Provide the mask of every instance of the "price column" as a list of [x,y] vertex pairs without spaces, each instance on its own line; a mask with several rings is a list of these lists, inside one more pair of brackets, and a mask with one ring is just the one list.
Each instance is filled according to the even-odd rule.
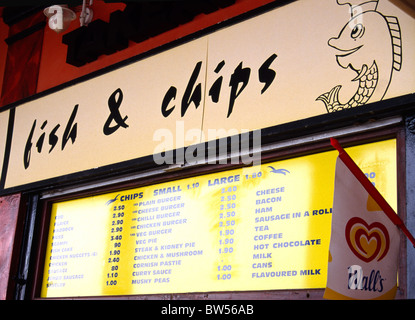
[[237,219],[237,186],[227,186],[222,188],[221,187],[220,198],[219,218],[218,231],[219,235],[218,240],[218,247],[219,263],[217,266],[217,280],[224,281],[232,279],[232,259],[234,255],[234,249]]
[[121,256],[122,245],[124,217],[124,211],[125,207],[123,204],[118,206],[114,206],[111,213],[110,228],[110,234],[109,249],[107,259],[108,265],[107,272],[105,275],[105,285],[108,287],[112,287],[117,286],[118,282],[119,271]]

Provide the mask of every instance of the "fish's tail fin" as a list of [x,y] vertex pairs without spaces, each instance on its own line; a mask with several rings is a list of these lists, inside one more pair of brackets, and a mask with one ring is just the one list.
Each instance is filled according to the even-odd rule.
[[320,100],[321,101],[325,104],[328,113],[335,111],[336,111],[336,108],[339,104],[339,92],[342,86],[338,85],[334,87],[329,91],[319,96],[316,100]]
[[385,16],[385,18],[388,24],[389,30],[391,35],[393,50],[393,67],[396,71],[400,71],[402,62],[402,50],[401,35],[401,31],[398,19],[396,17],[392,16]]

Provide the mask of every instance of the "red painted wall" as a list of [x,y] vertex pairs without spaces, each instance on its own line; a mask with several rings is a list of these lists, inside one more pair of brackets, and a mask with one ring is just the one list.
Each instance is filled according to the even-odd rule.
[[[2,88],[2,92],[0,104],[5,105],[19,100],[36,93],[37,80],[39,71],[39,67],[43,38],[43,30],[39,30],[22,39],[7,46],[7,53],[4,68],[4,72]],[[9,29],[9,37],[14,35],[44,20],[44,15],[40,12],[37,14],[29,17],[13,25]]]
[[3,78],[5,67],[8,47],[4,40],[8,37],[9,29],[9,28],[3,21],[0,14],[0,95],[1,97],[3,82]]

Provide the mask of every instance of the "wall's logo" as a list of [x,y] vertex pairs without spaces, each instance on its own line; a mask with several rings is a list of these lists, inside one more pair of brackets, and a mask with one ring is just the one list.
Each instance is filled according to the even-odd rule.
[[371,291],[376,292],[382,292],[384,288],[383,282],[387,279],[382,278],[380,270],[376,270],[372,269],[369,275],[364,275],[363,268],[358,265],[353,265],[348,268],[348,289],[355,290]]
[[362,219],[358,217],[352,217],[346,225],[345,234],[346,240],[350,249],[358,258],[367,263],[375,259],[378,261],[382,260],[386,255],[389,249],[390,244],[390,240],[388,232],[385,226],[379,222],[375,222],[369,225]]
[[337,111],[363,105],[367,103],[382,100],[391,82],[393,70],[400,70],[402,61],[400,25],[397,18],[392,16],[385,16],[377,11],[378,1],[350,0],[336,0],[339,5],[347,4],[350,6],[351,18],[336,37],[329,39],[328,45],[339,51],[336,57],[338,65],[345,69],[349,68],[357,73],[356,77],[352,81],[357,87],[355,94],[345,103],[339,102],[339,92],[342,86],[338,85],[318,97],[325,105],[328,112]]

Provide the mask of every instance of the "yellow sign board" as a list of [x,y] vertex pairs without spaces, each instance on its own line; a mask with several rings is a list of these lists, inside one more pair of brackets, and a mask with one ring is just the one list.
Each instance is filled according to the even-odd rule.
[[163,152],[252,131],[307,119],[342,109],[359,108],[366,104],[413,93],[415,88],[415,23],[413,7],[392,1],[362,1],[361,6],[351,8],[351,3],[332,0],[308,0],[291,2],[240,22],[220,29],[157,54],[151,55],[119,68],[16,106],[7,172],[4,178],[4,189],[15,188],[52,179],[129,161]]
[[[226,291],[323,288],[326,282],[331,220],[336,150],[296,158],[210,174],[53,204],[45,261],[41,297],[64,297]],[[346,149],[394,208],[396,205],[396,140],[389,140]]]

